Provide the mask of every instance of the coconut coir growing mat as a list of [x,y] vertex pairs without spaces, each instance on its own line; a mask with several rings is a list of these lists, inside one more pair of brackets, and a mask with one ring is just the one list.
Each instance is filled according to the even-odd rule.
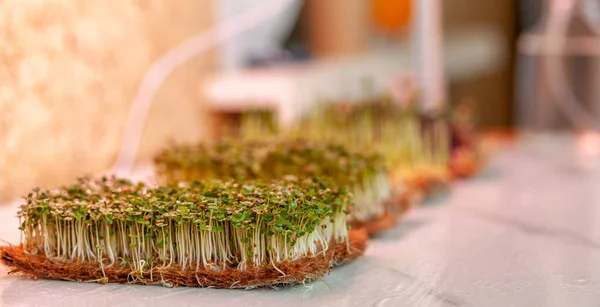
[[362,255],[367,245],[367,234],[364,230],[354,229],[349,232],[349,244],[338,243],[330,247],[326,253],[317,256],[303,258],[298,260],[279,262],[276,266],[270,265],[239,270],[232,268],[226,268],[218,271],[208,270],[179,270],[174,267],[166,269],[155,269],[139,272],[133,272],[127,267],[101,267],[97,264],[61,262],[53,261],[42,255],[29,255],[24,252],[22,246],[8,246],[0,247],[0,261],[12,270],[8,274],[17,274],[34,279],[45,279],[84,282],[135,284],[158,284],[169,287],[183,286],[194,287],[239,288],[275,287],[285,285],[301,283],[311,280],[316,280],[327,274],[333,265],[341,265]]

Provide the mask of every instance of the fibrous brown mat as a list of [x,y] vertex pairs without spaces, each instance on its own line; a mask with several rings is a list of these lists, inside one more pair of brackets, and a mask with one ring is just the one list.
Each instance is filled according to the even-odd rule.
[[15,273],[35,279],[47,279],[86,282],[135,284],[161,284],[165,286],[211,287],[220,288],[239,288],[276,287],[288,284],[302,283],[308,280],[316,280],[328,273],[332,266],[344,263],[361,255],[365,251],[367,235],[360,231],[350,231],[349,244],[339,243],[330,246],[326,253],[317,256],[304,258],[297,260],[280,262],[276,264],[250,268],[243,270],[232,268],[227,268],[217,271],[207,270],[179,270],[174,267],[163,269],[156,268],[139,272],[134,272],[128,267],[117,267],[113,266],[101,268],[98,263],[74,263],[54,262],[42,255],[29,255],[24,252],[22,246],[6,246],[0,247],[0,261],[5,265],[11,268],[10,275]]
[[365,232],[369,236],[373,236],[386,230],[393,228],[397,223],[397,216],[391,213],[390,210],[386,210],[385,214],[378,218],[363,222],[353,222],[351,225],[353,229],[359,229]]
[[471,177],[480,172],[486,165],[490,157],[502,149],[513,144],[519,139],[519,135],[516,131],[510,130],[502,130],[489,130],[478,134],[477,138],[476,145],[464,145],[456,149],[451,158],[450,163],[450,169],[453,179],[463,179]]
[[444,178],[440,176],[419,176],[413,178],[407,182],[407,188],[412,189],[420,191],[426,194],[432,191],[437,187],[444,186],[449,184],[449,178]]
[[351,224],[354,229],[362,229],[371,237],[396,226],[399,218],[403,215],[413,206],[414,202],[413,194],[406,192],[394,196],[384,203],[385,211],[381,217],[367,221],[361,222],[356,221]]
[[355,259],[359,257],[363,254],[366,249],[369,236],[368,232],[364,229],[358,228],[351,228],[348,233],[349,241],[349,245],[339,244],[335,246],[334,255],[333,261],[335,266],[341,265]]
[[416,176],[405,182],[406,190],[399,194],[389,199],[384,205],[386,209],[384,215],[378,218],[362,222],[354,222],[351,224],[353,228],[363,229],[372,237],[384,231],[395,227],[399,219],[417,203],[426,198],[432,195],[441,189],[445,188],[451,183],[448,179],[441,176],[426,175]]
[[426,175],[422,176],[414,177],[406,182],[407,194],[411,195],[411,196],[415,202],[419,202],[423,200],[440,191],[448,188],[451,182],[450,178],[439,176]]
[[476,153],[474,149],[465,147],[456,149],[450,161],[449,168],[452,179],[462,179],[474,176],[482,167],[483,162],[481,158],[478,158]]

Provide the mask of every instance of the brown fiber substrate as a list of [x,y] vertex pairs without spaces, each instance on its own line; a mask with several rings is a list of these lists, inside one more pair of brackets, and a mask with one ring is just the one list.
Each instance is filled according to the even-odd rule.
[[386,230],[393,228],[397,223],[397,216],[393,214],[388,210],[386,210],[383,216],[376,219],[371,220],[364,222],[356,222],[352,223],[352,229],[359,229],[365,232],[370,237],[374,236]]
[[478,158],[474,149],[468,148],[458,148],[450,160],[449,166],[450,172],[452,179],[461,179],[468,178],[473,176],[482,168],[482,164],[481,157]]
[[217,271],[207,270],[179,270],[175,268],[146,270],[142,273],[138,272],[132,272],[128,267],[104,267],[104,271],[98,264],[70,263],[53,262],[44,256],[27,255],[21,246],[6,246],[0,247],[0,261],[11,269],[10,274],[16,273],[34,279],[47,279],[86,282],[135,284],[161,284],[165,286],[177,286],[231,288],[277,287],[283,285],[301,283],[307,280],[316,280],[328,273],[333,264],[339,265],[357,257],[363,253],[366,247],[367,235],[358,230],[350,232],[350,244],[340,243],[331,246],[326,253],[318,256],[277,263],[276,268],[272,265],[250,268],[243,270],[228,268]]
[[384,205],[385,207],[385,212],[381,217],[367,221],[361,222],[356,221],[351,223],[352,229],[360,229],[365,231],[370,238],[382,232],[390,229],[396,226],[399,218],[403,216],[415,203],[415,196],[411,193],[406,192],[390,198]]
[[407,189],[411,192],[418,192],[422,193],[425,198],[430,194],[434,192],[441,187],[444,187],[450,184],[449,178],[445,178],[440,176],[417,176],[406,182]]

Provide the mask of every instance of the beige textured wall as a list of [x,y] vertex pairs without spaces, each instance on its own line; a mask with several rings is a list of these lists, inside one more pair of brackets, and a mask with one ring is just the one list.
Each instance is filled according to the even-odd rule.
[[[213,0],[0,0],[0,201],[19,196],[35,186],[49,187],[67,183],[76,176],[106,171],[114,160],[120,135],[129,107],[141,78],[153,61],[169,48],[212,24]],[[202,139],[205,133],[205,118],[201,103],[198,99],[199,83],[207,71],[214,67],[212,52],[188,63],[174,73],[161,88],[147,123],[139,157],[146,160],[169,139],[188,141]]]

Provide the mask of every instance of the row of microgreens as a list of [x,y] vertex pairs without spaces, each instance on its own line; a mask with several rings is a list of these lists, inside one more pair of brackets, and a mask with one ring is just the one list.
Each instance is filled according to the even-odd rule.
[[430,165],[445,166],[447,162],[449,153],[449,135],[446,122],[443,116],[434,123],[433,133],[423,133],[421,121],[418,110],[414,106],[410,106],[402,108],[394,105],[390,100],[382,99],[373,103],[352,105],[325,105],[311,116],[306,118],[291,132],[296,135],[301,134],[311,139],[329,140],[333,139],[340,142],[349,147],[358,149],[371,147],[383,154],[388,168],[409,168],[416,165],[426,164]]
[[387,169],[391,171],[398,169],[409,169],[426,166],[437,168],[444,168],[447,164],[449,156],[449,137],[447,114],[442,114],[434,123],[432,129],[425,133],[423,131],[419,112],[414,104],[406,106],[396,106],[391,99],[383,98],[373,102],[352,104],[319,104],[314,112],[304,117],[296,126],[276,132],[273,128],[272,119],[264,114],[259,114],[251,112],[242,118],[242,138],[251,139],[268,136],[277,135],[292,138],[304,138],[321,141],[333,141],[353,149],[362,150],[366,148],[371,148],[383,154]]
[[184,269],[230,266],[235,265],[242,269],[250,265],[263,265],[319,253],[326,249],[330,242],[342,241],[347,238],[346,211],[350,201],[348,192],[317,179],[295,181],[234,183],[230,181],[191,182],[184,185],[153,188],[113,178],[102,178],[102,180],[82,179],[78,184],[60,189],[44,191],[36,189],[25,198],[26,202],[19,212],[26,250],[33,253],[43,252],[47,257],[69,261],[99,262],[103,265],[129,265],[140,272],[151,267],[168,267],[174,265]]
[[248,140],[222,141],[216,144],[172,147],[165,151],[155,159],[157,171],[164,180],[171,183],[211,178],[240,180],[281,178],[290,175],[300,178],[312,177],[327,178],[339,185],[349,187],[355,196],[352,216],[356,219],[363,221],[383,214],[384,210],[382,203],[389,195],[390,190],[380,156],[366,152],[350,151],[343,146],[328,142],[309,142],[301,139],[285,140],[271,138],[267,140]]

